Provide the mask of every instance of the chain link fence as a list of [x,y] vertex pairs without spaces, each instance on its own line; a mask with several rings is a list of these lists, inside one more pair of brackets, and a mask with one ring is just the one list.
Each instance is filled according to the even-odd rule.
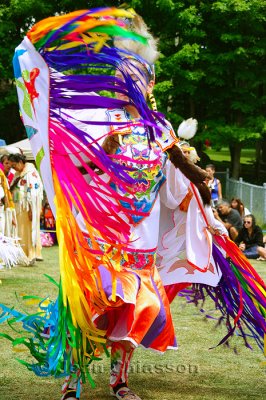
[[234,197],[240,198],[243,202],[245,207],[249,209],[251,213],[255,215],[258,225],[266,224],[266,183],[261,186],[254,185],[243,181],[243,179],[236,180],[229,177],[229,169],[223,172],[216,172],[215,176],[220,180],[222,185],[223,197],[230,201]]

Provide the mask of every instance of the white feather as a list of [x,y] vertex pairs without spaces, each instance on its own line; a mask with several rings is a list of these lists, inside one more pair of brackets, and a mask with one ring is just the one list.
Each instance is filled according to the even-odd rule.
[[179,125],[177,133],[180,138],[188,140],[192,138],[196,134],[198,123],[196,119],[190,118],[186,120],[185,120]]

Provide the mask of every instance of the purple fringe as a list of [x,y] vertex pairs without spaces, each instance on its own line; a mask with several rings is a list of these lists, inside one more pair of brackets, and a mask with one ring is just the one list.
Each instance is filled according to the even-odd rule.
[[[241,282],[236,276],[234,272],[234,265],[230,259],[226,259],[216,245],[213,243],[213,257],[217,266],[219,267],[222,273],[222,277],[217,287],[213,287],[201,284],[193,284],[191,289],[182,290],[178,295],[185,298],[188,303],[193,303],[197,306],[200,306],[200,311],[205,314],[206,318],[218,320],[217,325],[224,324],[227,329],[227,333],[215,347],[224,344],[228,344],[229,339],[235,334],[243,338],[246,347],[252,348],[248,342],[248,338],[253,338],[262,351],[264,347],[264,335],[266,331],[266,326],[264,317],[257,308],[251,298],[257,299],[255,295],[251,292],[247,281]],[[221,316],[217,318],[206,312],[203,307],[207,298],[211,299],[214,302],[215,310],[220,310]],[[243,310],[239,319],[234,324],[234,320],[237,316],[241,305],[240,296],[241,291]],[[244,289],[245,285],[249,290],[248,295]]]

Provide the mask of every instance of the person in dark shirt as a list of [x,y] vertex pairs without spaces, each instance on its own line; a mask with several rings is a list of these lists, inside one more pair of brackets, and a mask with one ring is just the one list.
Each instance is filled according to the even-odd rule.
[[258,257],[263,260],[266,260],[266,250],[264,247],[262,230],[256,223],[255,217],[251,214],[244,217],[243,226],[238,235],[235,242],[243,252],[247,258],[253,259],[257,259]]
[[214,216],[220,221],[221,221],[226,228],[231,239],[235,240],[237,236],[243,225],[241,217],[238,211],[234,209],[232,209],[228,201],[226,200],[219,200],[217,206],[218,213]]

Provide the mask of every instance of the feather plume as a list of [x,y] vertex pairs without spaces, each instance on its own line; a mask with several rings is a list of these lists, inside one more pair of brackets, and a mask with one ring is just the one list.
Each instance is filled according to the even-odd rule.
[[188,140],[192,138],[196,134],[198,123],[196,119],[190,118],[186,120],[185,120],[179,125],[177,133],[180,138]]
[[160,54],[157,49],[157,41],[151,34],[147,26],[144,21],[139,15],[135,15],[133,19],[128,20],[128,29],[147,39],[147,46],[139,41],[135,40],[124,40],[126,39],[121,40],[117,39],[114,41],[114,45],[119,48],[127,51],[132,52],[138,55],[142,58],[150,65],[154,64],[157,59],[158,59]]

